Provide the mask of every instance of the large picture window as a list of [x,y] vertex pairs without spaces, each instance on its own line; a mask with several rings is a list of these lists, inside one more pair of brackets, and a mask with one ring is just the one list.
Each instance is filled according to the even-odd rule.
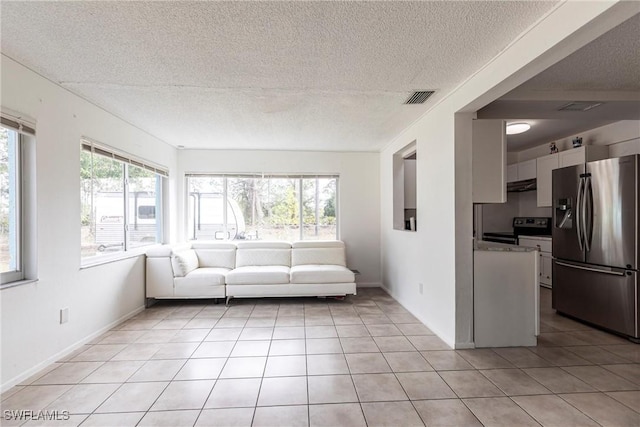
[[103,255],[126,251],[143,246],[161,242],[163,226],[162,215],[162,193],[163,177],[167,175],[166,171],[131,158],[90,142],[83,141],[81,151],[81,255],[84,260],[90,260]]
[[187,238],[201,240],[234,240],[251,239],[292,241],[297,240],[338,239],[338,176],[332,176],[229,175],[187,175],[187,187],[188,191]]

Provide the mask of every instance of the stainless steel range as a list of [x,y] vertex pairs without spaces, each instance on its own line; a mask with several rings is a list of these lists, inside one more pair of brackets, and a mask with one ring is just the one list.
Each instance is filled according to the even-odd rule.
[[483,240],[485,241],[517,245],[519,236],[547,236],[551,237],[552,231],[551,225],[552,223],[552,219],[548,217],[515,217],[512,222],[513,226],[513,231],[495,232],[487,232],[483,233]]

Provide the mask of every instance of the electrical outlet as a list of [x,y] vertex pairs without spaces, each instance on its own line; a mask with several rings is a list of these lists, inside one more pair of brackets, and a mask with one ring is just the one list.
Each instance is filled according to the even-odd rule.
[[69,309],[67,306],[66,308],[62,308],[60,311],[60,324],[63,324],[68,322],[69,320]]
[[423,283],[419,283],[419,293],[422,294],[423,294]]

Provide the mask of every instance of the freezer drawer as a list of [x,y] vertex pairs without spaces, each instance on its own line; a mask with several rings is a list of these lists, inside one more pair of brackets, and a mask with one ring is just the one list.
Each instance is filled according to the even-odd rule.
[[595,266],[553,259],[553,270],[552,307],[560,312],[599,326],[630,336],[638,338],[638,331],[639,327],[637,314],[638,296],[637,290],[638,282],[637,271],[618,269],[604,269]]

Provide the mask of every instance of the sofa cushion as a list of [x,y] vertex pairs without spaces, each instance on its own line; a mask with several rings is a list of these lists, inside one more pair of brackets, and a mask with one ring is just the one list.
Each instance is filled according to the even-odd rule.
[[332,283],[351,283],[355,281],[355,276],[353,272],[344,266],[336,265],[299,265],[290,268],[290,280],[292,284],[309,284]]
[[172,253],[174,254],[171,259],[175,278],[176,277],[183,277],[192,271],[198,268],[199,266],[198,258],[195,251],[193,249],[190,249]]
[[236,248],[231,249],[195,249],[198,259],[200,267],[222,268],[235,269],[236,253]]
[[345,253],[344,248],[297,248],[292,250],[292,266],[303,265],[333,265],[346,266]]
[[291,249],[238,249],[236,256],[236,267],[253,266],[284,266],[289,267],[291,260]]
[[175,282],[176,286],[215,286],[224,285],[226,274],[232,270],[225,268],[205,268],[201,267],[192,271],[185,276],[175,278]]
[[245,241],[237,241],[236,245],[238,249],[291,249],[291,243],[282,241],[274,241],[260,240],[254,241],[249,240]]
[[301,241],[296,241],[291,244],[292,248],[344,248],[345,246],[343,241],[337,240],[305,240]]
[[271,265],[267,266],[247,266],[239,267],[229,272],[226,276],[226,285],[232,285],[261,284],[285,284],[289,283],[289,275],[290,271],[289,267],[276,265]]

